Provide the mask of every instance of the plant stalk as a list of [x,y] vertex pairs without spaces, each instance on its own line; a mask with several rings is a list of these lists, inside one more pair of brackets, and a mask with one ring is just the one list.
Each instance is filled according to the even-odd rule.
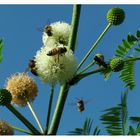
[[44,133],[44,131],[40,122],[35,111],[34,110],[30,102],[28,101],[27,100],[27,104],[33,116],[36,121],[41,132],[42,133]]
[[136,56],[138,57],[128,58],[124,59],[124,62],[128,62],[133,61],[140,60],[140,56]]
[[26,127],[29,128],[30,131],[35,135],[40,135],[41,134],[29,121],[19,112],[10,104],[6,105],[6,106],[18,119],[22,122],[23,122]]
[[81,74],[87,70],[95,64],[95,61],[93,61],[93,62],[89,64],[89,65],[84,68],[83,67],[83,71],[82,69],[78,74],[78,75]]
[[[51,135],[56,135],[59,125],[62,114],[66,100],[68,92],[70,88],[70,85],[67,83],[65,83],[65,84],[61,86],[60,92],[59,95],[55,109],[52,120],[52,122],[51,122],[48,134]],[[72,22],[72,31],[70,35],[69,44],[68,42],[69,49],[73,50],[74,53],[75,47],[77,34],[79,22],[80,17],[81,5],[74,5],[73,9]]]
[[21,128],[11,125],[9,126],[15,130],[25,133],[31,135],[32,135],[34,134],[30,132]]
[[76,40],[77,38],[76,39],[78,28],[80,17],[81,5],[74,5],[73,10],[72,20],[71,24],[72,26],[72,30],[70,36],[69,41],[68,45],[69,43],[69,47],[73,52],[75,49]]
[[112,24],[109,23],[101,34],[91,48],[82,60],[78,66],[77,71],[79,70],[82,65],[91,53],[96,47],[103,37],[107,31],[108,31]]
[[48,109],[47,119],[46,124],[45,134],[49,133],[48,132],[48,131],[50,120],[51,111],[53,98],[54,92],[54,86],[52,84],[51,88],[50,97]]
[[50,127],[48,134],[51,135],[56,135],[60,121],[63,110],[65,103],[68,93],[70,86],[68,84],[64,84],[63,86],[62,84],[59,95],[55,109],[54,113]]

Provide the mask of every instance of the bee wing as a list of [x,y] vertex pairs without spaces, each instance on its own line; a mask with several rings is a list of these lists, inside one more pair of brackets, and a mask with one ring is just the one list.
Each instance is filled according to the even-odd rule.
[[76,103],[72,102],[74,103],[68,103],[69,106],[76,106]]
[[92,100],[94,99],[89,99],[85,101],[84,100],[84,104],[86,104],[94,101]]

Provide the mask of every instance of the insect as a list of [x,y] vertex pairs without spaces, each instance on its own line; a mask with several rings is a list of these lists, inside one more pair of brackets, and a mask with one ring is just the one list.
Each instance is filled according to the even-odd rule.
[[33,59],[29,60],[28,67],[28,68],[31,72],[33,74],[36,76],[38,76],[37,72],[37,68],[35,66],[35,61],[36,60]]
[[52,30],[52,26],[49,25],[45,27],[44,31],[48,36],[52,36],[53,35]]
[[65,54],[67,51],[66,47],[57,47],[59,48],[55,48],[51,50],[46,54],[49,56],[53,56],[57,55],[58,57],[58,62],[59,60],[59,55]]
[[78,98],[76,103],[72,103],[69,105],[74,105],[75,106],[76,105],[78,112],[83,112],[85,109],[85,104],[86,104],[90,101],[84,101],[84,100],[80,98],[79,100]]
[[103,61],[105,60],[101,60],[98,56],[95,56],[94,59],[99,65],[100,67],[101,65],[105,68],[107,68],[107,64]]
[[79,112],[83,112],[85,109],[84,105],[84,101],[81,99],[78,100],[76,106],[77,104],[77,108]]

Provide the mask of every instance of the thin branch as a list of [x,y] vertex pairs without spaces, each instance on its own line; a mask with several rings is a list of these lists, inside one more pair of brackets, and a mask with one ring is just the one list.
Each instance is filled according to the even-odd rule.
[[50,117],[51,113],[52,103],[54,92],[54,86],[52,84],[51,88],[50,97],[48,109],[47,119],[46,124],[45,134],[49,133],[48,132],[49,125],[50,121]]
[[30,129],[31,132],[35,135],[40,135],[41,134],[29,121],[19,112],[10,104],[6,105],[6,106],[18,119],[22,122],[23,122],[26,127]]
[[17,131],[18,131],[31,135],[33,135],[33,133],[23,129],[12,125],[10,125],[10,127]]
[[111,24],[109,23],[104,30],[100,35],[96,41],[88,52],[82,60],[78,66],[77,71],[79,70],[82,65],[91,53],[96,47],[101,40],[105,34],[109,29],[111,26]]
[[41,132],[42,133],[44,133],[44,131],[38,117],[37,116],[37,115],[32,106],[30,102],[28,101],[27,100],[27,104],[32,114],[36,121]]

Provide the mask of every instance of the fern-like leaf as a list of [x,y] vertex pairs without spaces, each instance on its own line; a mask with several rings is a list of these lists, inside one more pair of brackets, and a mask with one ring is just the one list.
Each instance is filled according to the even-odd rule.
[[134,71],[134,66],[135,62],[133,61],[125,63],[124,67],[119,76],[120,79],[125,83],[124,87],[129,88],[131,91],[135,86]]
[[140,135],[140,123],[138,123],[136,129],[135,129],[131,126],[130,125],[129,129],[128,135]]
[[135,117],[137,116],[133,117],[129,117],[131,118],[129,119],[135,123],[140,123],[140,117]]
[[129,51],[133,48],[133,46],[137,45],[138,47],[135,48],[136,51],[140,52],[140,46],[139,42],[140,38],[140,31],[138,30],[137,29],[136,35],[133,35],[129,33],[127,37],[127,38],[122,40],[122,44],[120,45],[118,45],[115,56],[119,57],[124,58]]
[[[67,134],[72,135],[90,135],[91,131],[92,124],[92,120],[87,118],[84,123],[83,127],[81,128],[75,128],[75,130],[73,131],[69,131],[69,133]],[[96,127],[93,132],[93,135],[99,135],[100,131],[101,130],[97,127]]]
[[102,123],[107,125],[106,128],[107,132],[112,135],[124,135],[126,134],[127,126],[127,118],[128,120],[127,113],[127,92],[125,93],[124,94],[121,99],[121,104],[119,104],[115,107],[110,108],[105,110],[106,113],[101,116],[100,120],[104,121]]
[[2,61],[2,52],[4,45],[3,41],[4,40],[0,39],[0,64]]
[[122,44],[117,46],[119,47],[117,48],[115,56],[123,58],[124,56],[125,58],[125,56],[128,52],[128,51],[134,46],[130,44],[127,40],[123,39],[122,42]]

